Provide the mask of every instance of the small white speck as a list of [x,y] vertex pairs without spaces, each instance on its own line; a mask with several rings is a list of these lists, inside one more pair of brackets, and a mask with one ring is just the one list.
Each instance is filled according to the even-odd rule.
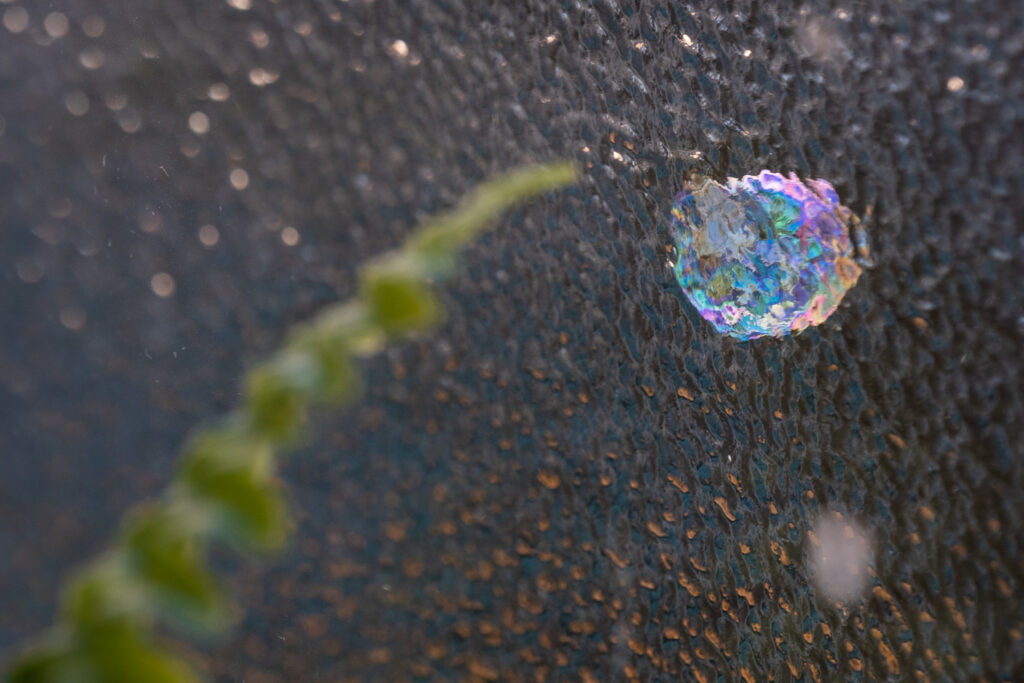
[[946,86],[949,91],[953,92],[957,92],[963,89],[965,84],[963,79],[958,76],[951,76],[947,81]]

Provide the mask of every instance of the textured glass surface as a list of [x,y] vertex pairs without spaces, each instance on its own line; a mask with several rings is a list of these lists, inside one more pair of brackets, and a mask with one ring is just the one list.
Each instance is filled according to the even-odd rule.
[[[104,547],[126,507],[166,487],[187,430],[238,403],[241,371],[280,343],[286,324],[353,293],[357,265],[399,244],[421,217],[448,208],[481,179],[517,164],[571,155],[587,170],[579,187],[523,208],[471,247],[460,275],[444,291],[448,320],[435,336],[390,350],[365,367],[367,395],[351,414],[319,417],[283,475],[297,516],[294,542],[284,557],[239,567],[232,582],[247,611],[231,638],[195,646],[213,681],[595,680],[1024,681],[1024,609],[1021,562],[1024,539],[1024,252],[1020,240],[1024,201],[1024,2],[876,1],[805,3],[499,0],[131,0],[17,1],[0,6],[0,648],[6,649],[51,622],[60,576]],[[768,169],[828,180],[869,225],[875,267],[861,276],[830,321],[795,335],[743,343],[715,331],[689,304],[672,271],[671,206],[693,168],[720,179]],[[811,559],[859,556],[860,597],[837,607],[815,573],[835,564]],[[50,12],[65,14],[68,31],[46,29]]]

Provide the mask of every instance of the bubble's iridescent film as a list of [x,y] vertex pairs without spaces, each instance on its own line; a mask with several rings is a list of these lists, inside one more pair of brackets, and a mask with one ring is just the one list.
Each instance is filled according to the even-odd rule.
[[766,170],[755,176],[727,179],[724,185],[702,176],[692,179],[677,196],[672,209],[672,225],[678,257],[673,270],[683,291],[698,312],[720,332],[743,340],[766,336],[783,336],[823,322],[835,311],[847,291],[856,284],[862,270],[853,259],[854,248],[849,229],[858,222],[850,210],[840,204],[833,186],[823,179],[802,181],[791,173],[788,178]]

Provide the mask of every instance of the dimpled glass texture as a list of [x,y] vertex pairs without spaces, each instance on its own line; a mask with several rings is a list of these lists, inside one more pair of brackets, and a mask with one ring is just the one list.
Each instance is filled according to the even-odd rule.
[[846,292],[857,282],[861,269],[854,260],[849,226],[856,220],[850,210],[840,204],[833,186],[825,180],[799,180],[793,173],[786,177],[766,170],[755,176],[728,178],[723,185],[705,177],[695,177],[675,198],[672,210],[672,224],[678,255],[674,270],[683,292],[705,320],[709,321],[717,331],[743,340],[766,336],[783,336],[823,322],[835,311]]

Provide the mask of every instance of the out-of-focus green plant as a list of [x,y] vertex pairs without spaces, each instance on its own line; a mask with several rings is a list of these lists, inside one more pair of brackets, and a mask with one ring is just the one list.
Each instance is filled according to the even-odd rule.
[[162,648],[153,634],[156,624],[171,624],[190,632],[222,630],[230,621],[231,606],[223,587],[205,563],[208,545],[221,542],[242,551],[268,553],[284,543],[289,527],[283,490],[275,475],[275,451],[294,443],[304,424],[308,408],[317,404],[345,405],[358,397],[359,379],[356,358],[378,352],[387,341],[427,331],[441,319],[442,309],[433,285],[454,273],[459,251],[511,204],[573,183],[577,172],[573,164],[565,162],[524,167],[480,185],[459,208],[431,219],[412,234],[403,247],[368,263],[360,270],[358,295],[351,301],[330,307],[292,332],[281,350],[245,376],[243,406],[213,426],[200,431],[189,440],[175,479],[162,498],[131,511],[118,538],[108,551],[75,573],[66,583],[57,624],[48,635],[21,654],[5,677],[12,683],[181,683],[201,680],[188,662]]

